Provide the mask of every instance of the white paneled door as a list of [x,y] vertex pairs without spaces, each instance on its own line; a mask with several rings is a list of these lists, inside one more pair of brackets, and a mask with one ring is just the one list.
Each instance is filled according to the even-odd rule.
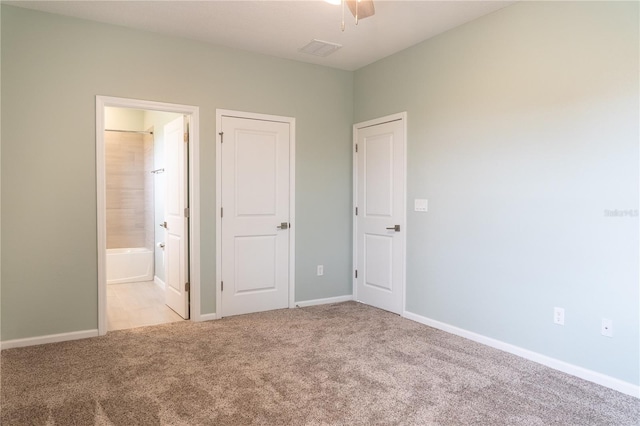
[[228,316],[284,308],[289,305],[290,219],[290,123],[234,117],[222,116],[221,121],[221,272],[222,316]]
[[405,253],[405,199],[405,169],[406,165],[405,150],[405,115],[401,114],[370,122],[362,123],[354,126],[355,151],[355,201],[357,212],[355,219],[355,260],[357,275],[355,279],[355,296],[358,301],[399,314],[403,312]]
[[189,299],[188,284],[189,280],[188,259],[188,219],[186,209],[188,205],[188,181],[187,177],[188,151],[186,117],[180,117],[164,126],[165,184],[165,221],[162,225],[165,229],[165,300],[167,305],[185,319],[189,319]]

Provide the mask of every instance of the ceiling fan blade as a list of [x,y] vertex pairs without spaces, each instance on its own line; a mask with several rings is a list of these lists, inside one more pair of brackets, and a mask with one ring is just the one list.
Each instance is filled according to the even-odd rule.
[[374,10],[373,0],[345,0],[351,12],[358,20],[367,18],[375,14],[375,8]]

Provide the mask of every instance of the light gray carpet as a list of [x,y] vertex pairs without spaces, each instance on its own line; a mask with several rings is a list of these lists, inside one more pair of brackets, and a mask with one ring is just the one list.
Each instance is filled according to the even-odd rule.
[[201,323],[184,322],[108,333],[105,337],[2,351],[1,425],[245,425],[252,424],[285,425],[640,425],[640,400],[487,347],[354,302],[260,313]]

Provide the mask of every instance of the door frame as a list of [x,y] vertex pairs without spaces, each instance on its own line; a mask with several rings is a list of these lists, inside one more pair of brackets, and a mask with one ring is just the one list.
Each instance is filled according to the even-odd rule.
[[403,218],[405,233],[403,249],[401,290],[402,294],[402,303],[401,316],[405,317],[406,309],[406,266],[408,233],[407,216],[407,112],[405,111],[354,124],[353,127],[353,188],[352,212],[353,216],[353,226],[352,245],[353,249],[352,266],[352,277],[353,299],[357,301],[357,279],[354,274],[357,268],[358,255],[357,234],[358,230],[357,223],[358,218],[355,214],[355,210],[357,206],[358,194],[358,157],[355,152],[356,147],[358,130],[361,129],[394,121],[401,120],[403,124],[404,130],[403,150],[404,154],[403,162],[404,168],[404,176],[402,184],[403,188],[403,199],[404,213]]
[[222,296],[221,292],[222,270],[222,241],[221,237],[222,219],[220,214],[222,205],[222,180],[221,129],[223,117],[228,117],[289,123],[289,220],[290,224],[289,233],[289,290],[288,308],[295,308],[295,233],[296,229],[295,212],[295,118],[291,117],[280,116],[221,109],[216,109],[216,209],[216,318],[222,318]]
[[113,107],[172,112],[189,116],[189,151],[188,162],[189,218],[189,255],[190,287],[190,321],[201,321],[200,256],[200,183],[199,160],[199,107],[195,106],[104,96],[97,95],[96,100],[96,165],[97,213],[97,249],[98,271],[98,331],[100,336],[107,333],[107,295],[106,272],[106,183],[105,144],[104,140],[105,120],[104,113],[105,107]]

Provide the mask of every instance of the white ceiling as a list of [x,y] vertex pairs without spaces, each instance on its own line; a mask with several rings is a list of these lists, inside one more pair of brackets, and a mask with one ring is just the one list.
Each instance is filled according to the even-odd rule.
[[[401,1],[375,0],[375,15],[359,22],[357,26],[347,7],[345,17],[346,27],[344,33],[340,29],[343,8],[318,0],[278,1],[269,0],[251,1],[190,1],[184,0],[162,1],[86,1],[3,1],[11,5],[138,29],[177,36],[268,55],[348,70],[357,69],[450,29],[507,6],[516,1],[486,1],[482,0],[464,1]],[[343,44],[342,48],[324,59],[297,51],[314,39]]]

